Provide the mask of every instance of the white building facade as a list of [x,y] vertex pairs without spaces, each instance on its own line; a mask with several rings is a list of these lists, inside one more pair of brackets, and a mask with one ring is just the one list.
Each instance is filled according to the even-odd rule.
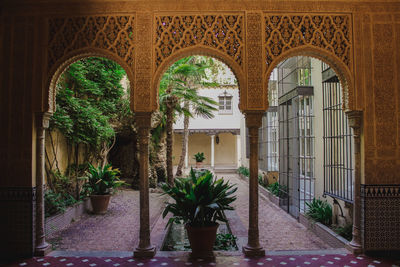
[[[306,202],[311,202],[313,198],[326,200],[333,205],[334,215],[334,222],[344,224],[351,222],[351,214],[354,168],[352,131],[347,122],[347,118],[342,109],[342,91],[339,80],[333,70],[327,65],[316,59],[307,57],[293,57],[279,64],[271,76],[269,87],[269,108],[263,118],[259,134],[259,173],[265,175],[269,183],[279,181],[281,193],[280,206],[293,216],[297,218],[307,210]],[[247,147],[246,136],[242,134],[242,162],[244,166],[248,166],[246,151]],[[242,132],[245,132],[244,120],[241,125]]]
[[[241,154],[240,123],[244,119],[238,107],[239,101],[239,92],[236,80],[234,75],[227,66],[220,62],[217,63],[222,65],[219,72],[215,74],[208,74],[212,77],[212,81],[217,83],[217,86],[205,86],[197,89],[198,95],[209,97],[219,104],[215,107],[219,110],[214,111],[214,118],[210,119],[199,117],[191,118],[189,124],[189,139],[185,157],[185,169],[195,165],[194,155],[199,152],[203,152],[205,156],[204,165],[210,168],[223,167],[236,168],[241,165]],[[183,133],[183,116],[180,116],[176,121],[173,127],[174,131],[173,158],[173,164],[177,165],[181,156]]]

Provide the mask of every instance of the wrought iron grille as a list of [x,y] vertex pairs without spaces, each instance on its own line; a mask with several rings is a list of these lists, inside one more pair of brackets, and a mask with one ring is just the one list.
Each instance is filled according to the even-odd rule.
[[262,126],[259,130],[259,169],[266,171],[278,171],[278,124],[278,116],[277,107],[270,107],[263,117],[262,122]]
[[342,92],[340,84],[336,76],[323,82],[323,126],[324,130],[323,134],[324,142],[324,194],[340,199],[346,202],[353,203],[353,145],[352,130],[348,124],[347,118],[342,108]]

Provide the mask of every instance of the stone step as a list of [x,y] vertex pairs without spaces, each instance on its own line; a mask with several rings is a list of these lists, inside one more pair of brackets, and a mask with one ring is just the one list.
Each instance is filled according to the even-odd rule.
[[235,173],[237,172],[237,168],[233,167],[228,167],[224,168],[215,168],[213,169],[214,173]]

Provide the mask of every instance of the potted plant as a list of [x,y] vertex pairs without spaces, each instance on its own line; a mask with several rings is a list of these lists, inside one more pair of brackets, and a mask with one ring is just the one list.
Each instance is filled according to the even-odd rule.
[[107,164],[103,167],[100,166],[96,168],[91,164],[89,163],[88,175],[85,179],[87,180],[84,186],[85,189],[90,198],[94,214],[105,214],[107,211],[111,195],[114,189],[126,183],[120,180],[118,175],[120,173],[118,169],[113,169],[111,165]]
[[199,152],[194,155],[194,159],[196,160],[196,168],[202,168],[202,162],[204,161],[205,157],[203,152]]
[[167,226],[173,223],[184,223],[192,251],[192,257],[196,258],[213,257],[212,249],[215,242],[217,229],[219,225],[217,221],[227,222],[224,210],[233,210],[233,207],[229,205],[236,199],[235,193],[237,188],[222,179],[214,179],[213,175],[210,171],[196,172],[192,169],[188,178],[177,178],[174,185],[163,184],[161,189],[175,201],[167,204],[163,212],[163,218],[171,211],[173,217],[169,219]]

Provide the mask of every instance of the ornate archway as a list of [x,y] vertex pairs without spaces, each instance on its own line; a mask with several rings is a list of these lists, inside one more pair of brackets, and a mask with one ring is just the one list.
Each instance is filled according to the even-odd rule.
[[[200,55],[212,57],[217,59],[227,65],[234,74],[238,82],[239,94],[239,102],[241,97],[240,93],[246,89],[242,89],[246,86],[246,81],[245,76],[242,69],[234,62],[224,54],[217,50],[202,46],[198,45],[199,46],[195,46],[180,50],[174,53],[167,58],[163,62],[157,69],[153,77],[153,84],[152,89],[158,98],[158,89],[162,76],[167,69],[175,62],[180,59],[192,55]],[[239,106],[240,108],[240,101]]]
[[120,64],[126,72],[131,85],[131,98],[133,97],[134,85],[134,70],[135,62],[134,58],[135,36],[135,21],[134,16],[81,16],[77,17],[57,17],[48,19],[47,63],[47,72],[46,87],[48,91],[48,96],[47,101],[48,105],[47,112],[54,112],[55,108],[55,86],[59,76],[67,66],[75,61],[85,57],[96,56],[108,58]]
[[342,84],[344,101],[344,108],[349,109],[353,104],[352,100],[354,93],[353,83],[352,36],[351,14],[304,14],[298,13],[288,14],[264,13],[263,21],[264,23],[263,38],[265,66],[265,79],[269,79],[271,71],[283,60],[292,56],[301,55],[314,57],[322,60],[329,64],[336,72]]
[[107,57],[116,61],[126,70],[133,90],[131,94],[131,107],[136,113],[140,142],[141,186],[141,225],[139,246],[135,252],[136,256],[153,256],[155,251],[150,242],[148,180],[148,142],[151,112],[157,109],[158,86],[161,76],[168,66],[181,57],[193,54],[208,55],[222,60],[232,69],[238,80],[240,88],[240,108],[246,115],[246,122],[250,135],[250,192],[249,241],[244,250],[247,255],[261,255],[265,252],[260,246],[258,239],[258,147],[258,130],[263,112],[268,108],[268,75],[277,64],[283,59],[297,54],[308,55],[322,59],[332,66],[339,76],[344,88],[345,108],[351,109],[353,105],[353,55],[351,14],[272,13],[260,11],[244,11],[210,12],[142,12],[129,15],[111,15],[63,17],[52,17],[47,19],[48,37],[46,49],[47,59],[47,85],[50,89],[44,100],[50,112],[54,110],[55,82],[66,65],[82,57],[95,55]]

